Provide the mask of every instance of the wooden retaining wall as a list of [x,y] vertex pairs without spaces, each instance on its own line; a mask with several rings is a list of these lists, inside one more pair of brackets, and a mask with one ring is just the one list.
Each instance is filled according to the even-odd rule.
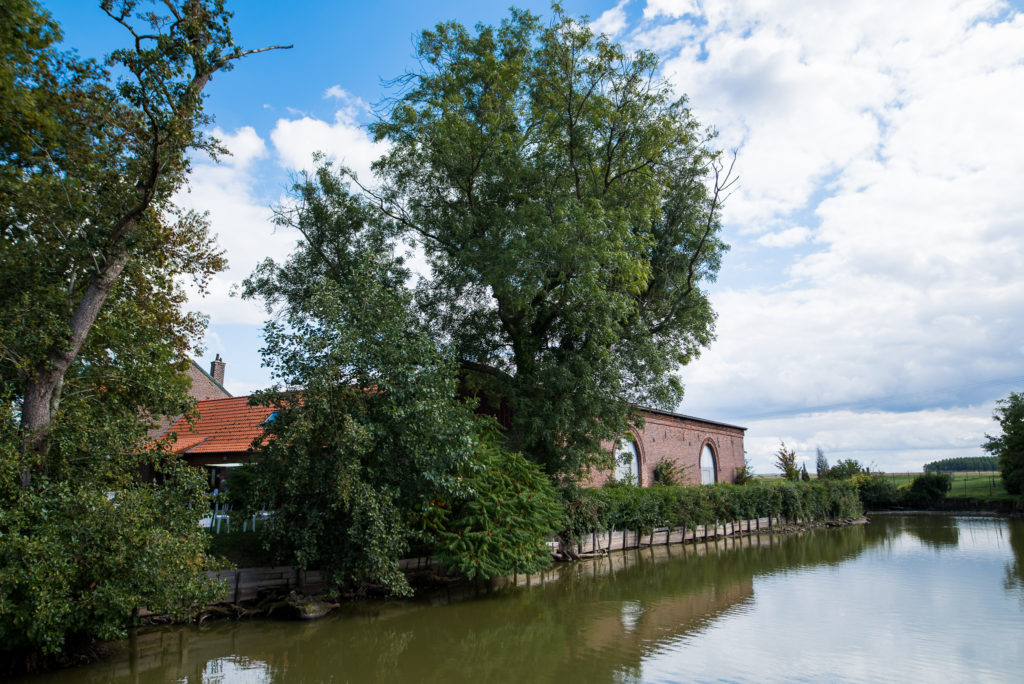
[[698,526],[694,529],[680,527],[672,528],[658,528],[648,535],[628,530],[609,530],[585,536],[576,546],[576,552],[580,554],[608,552],[658,544],[674,544],[716,538],[736,534],[751,533],[761,531],[769,531],[780,523],[779,518],[763,518],[724,523],[716,526]]
[[249,568],[234,570],[210,571],[206,573],[210,577],[223,580],[227,585],[225,593],[220,599],[219,603],[237,603],[257,599],[261,590],[273,588],[286,591],[295,590],[304,594],[313,594],[323,591],[326,587],[320,571],[303,571],[287,566],[264,568]]
[[[588,535],[576,545],[576,553],[581,554],[597,554],[656,545],[666,545],[713,539],[744,533],[768,532],[783,521],[778,518],[765,517],[757,519],[723,523],[716,526],[699,526],[695,529],[685,528],[659,528],[647,535],[628,530],[612,530]],[[287,566],[266,568],[251,568],[207,572],[208,576],[225,580],[227,588],[219,603],[238,603],[257,599],[260,591],[266,589],[294,590],[303,594],[315,594],[326,590],[325,580],[319,571],[303,571]],[[408,558],[400,561],[399,566],[404,572],[433,565],[430,558]]]

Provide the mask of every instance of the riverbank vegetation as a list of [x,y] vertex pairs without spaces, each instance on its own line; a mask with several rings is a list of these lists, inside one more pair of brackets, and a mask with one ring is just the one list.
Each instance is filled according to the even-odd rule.
[[801,482],[780,481],[772,483],[752,481],[744,485],[719,484],[710,486],[638,487],[627,484],[615,484],[598,489],[577,489],[566,496],[563,538],[571,543],[586,535],[611,529],[628,530],[648,534],[655,528],[696,527],[771,516],[791,520],[826,521],[856,519],[864,513],[853,481]]
[[993,417],[1000,427],[1000,434],[996,436],[986,435],[988,439],[982,447],[996,457],[1007,493],[1024,497],[1024,393],[1011,393],[1008,397],[999,401]]

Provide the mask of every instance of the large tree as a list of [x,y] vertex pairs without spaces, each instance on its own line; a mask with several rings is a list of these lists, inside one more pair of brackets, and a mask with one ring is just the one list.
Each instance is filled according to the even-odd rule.
[[417,318],[402,261],[394,255],[393,238],[362,199],[353,195],[327,164],[295,185],[293,199],[277,211],[277,222],[302,234],[296,251],[282,264],[266,260],[245,283],[245,297],[261,297],[277,315],[266,323],[264,357],[279,385],[254,397],[277,408],[260,449],[249,501],[275,510],[263,536],[286,563],[323,570],[333,585],[360,587],[369,581],[399,594],[411,590],[397,564],[413,543],[428,544],[442,563],[471,577],[536,572],[550,561],[542,541],[555,531],[559,515],[548,480],[535,465],[502,447],[487,424],[460,396],[457,368]]
[[454,350],[468,387],[510,417],[510,442],[554,475],[582,473],[587,466],[611,459],[599,449],[602,441],[616,438],[638,419],[635,404],[675,407],[683,395],[677,371],[712,340],[715,316],[702,286],[715,278],[725,246],[720,237],[719,206],[728,181],[708,133],[657,74],[658,58],[647,52],[628,53],[555,7],[552,23],[545,25],[531,13],[515,10],[499,27],[479,26],[474,34],[457,23],[444,23],[421,35],[416,49],[422,69],[395,81],[401,90],[386,116],[370,127],[377,139],[389,141],[389,151],[374,165],[384,183],[370,194],[387,221],[426,253],[432,271],[418,286],[417,302],[430,330]]
[[[99,7],[125,30],[129,46],[112,52],[103,65],[59,50],[60,29],[33,0],[11,0],[0,11],[5,59],[0,69],[0,248],[3,262],[0,305],[0,348],[6,399],[15,403],[20,417],[21,452],[27,457],[22,480],[46,471],[53,423],[59,415],[67,378],[76,365],[130,367],[171,350],[180,357],[199,331],[199,318],[181,313],[182,295],[174,279],[191,276],[201,284],[223,264],[202,216],[176,210],[171,199],[187,180],[190,153],[221,151],[215,141],[202,132],[209,121],[202,108],[202,92],[214,74],[230,68],[235,60],[249,53],[234,44],[222,0],[102,0]],[[149,392],[140,406],[160,410],[167,408],[167,393]],[[105,332],[92,333],[98,322]]]
[[[189,155],[196,151],[217,152],[217,144],[205,136],[201,94],[211,76],[247,53],[233,44],[222,4],[215,0],[103,1],[99,7],[126,30],[127,45],[101,64],[58,49],[61,34],[51,17],[32,0],[4,0],[0,10],[0,258],[0,526],[0,656],[18,652],[23,665],[40,653],[51,654],[121,634],[133,610],[143,607],[186,615],[196,603],[212,599],[214,586],[205,576],[207,538],[198,523],[205,506],[202,476],[170,454],[143,447],[148,414],[180,413],[188,407],[184,359],[201,337],[203,318],[186,312],[182,278],[203,284],[223,263],[202,216],[176,210],[171,196],[186,183]],[[139,481],[140,466],[150,466],[161,476],[156,483]]]
[[987,440],[981,447],[997,458],[998,466],[1007,491],[1011,494],[1024,494],[1024,393],[1013,392],[1007,397],[997,402],[993,417],[999,425],[1001,434],[994,436],[986,435]]

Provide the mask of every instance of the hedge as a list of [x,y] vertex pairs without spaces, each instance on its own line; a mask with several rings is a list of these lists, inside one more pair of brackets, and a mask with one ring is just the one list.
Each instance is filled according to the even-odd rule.
[[565,503],[566,516],[562,539],[574,543],[587,535],[613,529],[626,529],[648,535],[656,528],[681,527],[695,529],[699,526],[772,516],[787,519],[802,519],[816,521],[857,518],[864,514],[856,486],[848,480],[838,481],[751,483],[742,486],[727,484],[692,486],[665,486],[645,488],[628,485],[611,485],[598,489],[577,489]]

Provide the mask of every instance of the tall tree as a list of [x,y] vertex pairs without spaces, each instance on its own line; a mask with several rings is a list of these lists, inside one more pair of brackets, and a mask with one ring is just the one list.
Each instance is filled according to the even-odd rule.
[[825,454],[821,447],[816,447],[816,471],[818,479],[827,479],[829,476],[829,472],[830,468],[829,463]]
[[1011,392],[1009,396],[997,402],[993,417],[999,425],[1001,434],[997,436],[986,435],[987,441],[981,446],[991,454],[997,457],[999,469],[1007,491],[1011,494],[1024,494],[1024,393]]
[[[104,65],[56,49],[61,31],[33,0],[5,2],[0,16],[6,57],[0,72],[2,131],[0,138],[0,224],[3,299],[0,305],[0,343],[6,392],[19,410],[21,450],[28,462],[22,476],[26,485],[33,471],[46,472],[53,422],[59,413],[66,377],[87,348],[91,330],[103,317],[124,318],[124,312],[105,305],[112,296],[168,337],[155,339],[182,352],[198,328],[198,319],[178,313],[182,299],[174,277],[191,276],[201,284],[223,264],[202,216],[174,209],[170,198],[187,180],[189,154],[199,149],[216,155],[221,148],[201,131],[209,121],[202,108],[202,91],[216,72],[229,69],[236,59],[260,50],[243,50],[234,44],[222,0],[102,0],[100,8],[126,31],[130,46],[112,52]],[[147,353],[143,345],[119,353],[122,360]],[[105,352],[97,351],[85,363],[101,363]],[[152,297],[158,302],[151,310],[142,304]]]
[[432,332],[454,349],[467,383],[489,402],[509,408],[511,443],[553,474],[577,474],[596,462],[611,462],[599,445],[622,434],[638,418],[634,404],[674,407],[683,396],[677,371],[712,340],[715,318],[702,285],[715,278],[725,246],[719,236],[719,207],[729,182],[707,133],[657,76],[658,59],[648,51],[630,54],[555,7],[554,22],[544,27],[535,15],[517,9],[498,27],[480,26],[474,35],[458,23],[444,23],[421,35],[416,48],[423,69],[397,80],[403,90],[386,117],[370,127],[377,139],[390,141],[390,149],[374,166],[385,182],[370,195],[396,229],[425,250],[432,272],[418,286],[417,301]]
[[800,473],[796,465],[796,454],[795,450],[787,448],[783,440],[776,454],[776,462],[775,467],[780,470],[784,478],[791,481],[798,481]]
[[405,283],[409,275],[393,252],[391,232],[373,220],[374,213],[326,164],[296,185],[293,200],[277,212],[277,222],[302,234],[298,247],[284,264],[266,260],[245,283],[245,297],[261,297],[278,314],[265,325],[264,359],[281,385],[254,398],[277,407],[275,418],[267,423],[268,440],[261,446],[250,499],[275,511],[263,534],[284,561],[324,571],[334,585],[358,586],[376,581],[397,594],[411,591],[397,563],[412,542],[431,543],[440,562],[471,577],[539,571],[550,560],[542,541],[554,531],[559,516],[548,481],[539,468],[501,447],[481,417],[460,396],[457,369],[418,319]]
[[[212,75],[247,53],[233,45],[222,3],[212,0],[102,2],[99,7],[126,29],[130,47],[114,52],[104,65],[59,50],[60,29],[34,0],[5,0],[0,6],[0,245],[0,523],[0,670],[12,656],[24,666],[40,654],[50,655],[121,635],[132,612],[142,607],[184,615],[217,595],[215,583],[205,576],[207,535],[198,524],[206,503],[202,475],[160,449],[142,449],[146,426],[142,413],[180,413],[188,407],[183,358],[200,338],[204,320],[186,312],[181,279],[193,278],[200,286],[224,263],[201,216],[175,210],[170,199],[186,180],[190,151],[218,152],[216,142],[204,136],[201,93]],[[140,482],[139,466],[150,466],[163,477],[157,482]]]

